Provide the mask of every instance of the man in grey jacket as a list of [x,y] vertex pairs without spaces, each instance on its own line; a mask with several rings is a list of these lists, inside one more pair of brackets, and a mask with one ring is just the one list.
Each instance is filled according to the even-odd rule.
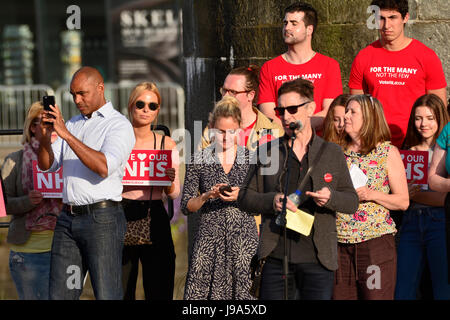
[[[310,234],[306,236],[291,230],[287,229],[287,255],[289,263],[290,298],[292,299],[296,288],[298,293],[297,298],[308,300],[332,299],[334,272],[337,268],[337,238],[335,216],[336,211],[352,214],[357,210],[359,201],[351,180],[343,152],[339,146],[325,141],[314,133],[310,121],[315,109],[313,85],[308,80],[299,79],[282,84],[278,92],[278,109],[286,135],[259,148],[257,161],[253,164],[241,189],[238,200],[242,210],[256,214],[262,213],[262,220],[258,258],[265,259],[261,280],[260,299],[283,299],[284,286],[282,262],[284,255],[283,229],[276,224],[276,218],[282,207],[283,194],[285,190],[288,149],[292,147],[287,195],[295,192],[304,178],[299,209],[314,216],[314,222]],[[298,207],[288,198],[286,208],[294,212]],[[306,173],[314,162],[315,166],[308,177]],[[275,170],[276,174],[263,174]]]

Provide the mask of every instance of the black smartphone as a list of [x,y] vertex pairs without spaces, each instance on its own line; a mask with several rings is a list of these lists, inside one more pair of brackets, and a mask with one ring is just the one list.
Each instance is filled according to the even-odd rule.
[[[55,106],[55,97],[53,96],[43,96],[43,102],[44,110],[47,111],[52,111],[50,107],[50,105]],[[54,116],[48,115],[49,117],[53,117],[54,119]]]
[[219,191],[222,195],[227,196],[227,194],[225,194],[225,191],[230,192],[232,192],[232,189],[230,185],[225,185],[227,186],[223,186],[219,187]]
[[50,109],[50,105],[54,106],[55,104],[55,97],[53,96],[43,96],[43,102],[44,110],[47,111],[53,111]]

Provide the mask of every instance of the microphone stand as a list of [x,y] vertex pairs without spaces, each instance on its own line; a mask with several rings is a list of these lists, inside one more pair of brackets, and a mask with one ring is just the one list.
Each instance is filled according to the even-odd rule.
[[293,146],[296,137],[294,129],[293,135],[289,138],[292,142],[292,146],[289,148],[289,140],[287,141],[288,155],[287,164],[286,179],[284,191],[284,197],[282,203],[282,210],[279,215],[280,221],[279,219],[280,225],[283,229],[284,250],[283,265],[284,292],[284,299],[288,301],[288,258],[287,235],[287,221],[286,216],[287,212],[286,210],[288,191],[290,172],[290,159],[292,158]]

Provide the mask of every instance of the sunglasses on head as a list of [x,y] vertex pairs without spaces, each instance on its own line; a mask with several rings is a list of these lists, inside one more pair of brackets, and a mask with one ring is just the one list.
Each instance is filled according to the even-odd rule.
[[[154,102],[150,102],[149,104],[148,102],[149,109],[153,111],[157,110],[159,106],[160,105]],[[143,109],[145,107],[146,103],[143,101],[139,101],[141,100],[137,101],[135,105],[137,109]]]
[[275,111],[281,116],[284,116],[286,109],[290,114],[294,114],[297,113],[299,107],[301,107],[311,102],[312,101],[307,101],[303,103],[298,105],[290,106],[284,108],[282,107],[275,107]]

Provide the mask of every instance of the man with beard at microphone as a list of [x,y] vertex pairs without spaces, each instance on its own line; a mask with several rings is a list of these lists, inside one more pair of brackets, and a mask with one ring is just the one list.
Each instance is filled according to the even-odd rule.
[[[299,209],[315,217],[311,232],[306,236],[289,229],[287,231],[287,246],[289,293],[288,298],[293,299],[297,288],[298,292],[297,298],[304,300],[326,300],[332,297],[334,278],[333,271],[337,269],[337,238],[335,217],[336,211],[352,214],[358,209],[358,197],[353,187],[344,155],[339,146],[325,141],[315,133],[311,125],[311,118],[315,111],[314,88],[312,83],[302,78],[283,84],[278,91],[278,104],[277,111],[280,115],[285,132],[285,136],[261,146],[257,151],[258,161],[253,161],[243,186],[240,190],[238,200],[241,210],[262,214],[262,226],[257,259],[264,261],[261,277],[260,299],[277,300],[284,298],[283,266],[284,246],[283,229],[276,224],[277,215],[281,212],[286,185],[289,148],[292,148],[292,157],[289,161],[289,177],[287,194],[293,193],[300,188],[301,194]],[[287,199],[286,208],[294,212],[298,209],[291,200]],[[267,168],[277,169],[275,174],[267,174]]]

